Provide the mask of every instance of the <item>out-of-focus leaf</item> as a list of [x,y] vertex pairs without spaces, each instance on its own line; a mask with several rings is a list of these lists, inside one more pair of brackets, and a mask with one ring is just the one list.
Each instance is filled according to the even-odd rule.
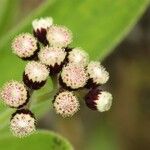
[[0,26],[2,22],[3,21],[3,17],[7,9],[8,3],[9,5],[9,0],[1,0],[0,3],[1,3],[0,8]]
[[14,0],[12,3],[12,0],[0,0],[0,38],[2,38],[4,34],[5,36],[8,31],[8,29],[10,29],[12,25],[12,23],[14,19],[15,18],[17,13],[18,13],[18,9],[17,9],[21,1],[19,0]]
[[11,135],[5,136],[0,138],[0,148],[3,150],[42,150],[40,149],[49,150],[73,150],[73,149],[69,142],[65,139],[54,133],[47,131],[37,131],[36,133],[30,136],[23,139],[20,139],[15,137]]
[[[103,149],[108,150],[120,150],[120,145],[117,143],[119,143],[118,138],[116,133],[118,132],[113,131],[113,129],[105,123],[104,122],[102,123],[101,121],[100,126],[96,126],[95,128],[91,128],[93,129],[91,134],[88,139],[87,144],[88,142],[87,146],[87,150],[98,150],[102,149],[103,150]],[[99,122],[98,123],[99,125]]]

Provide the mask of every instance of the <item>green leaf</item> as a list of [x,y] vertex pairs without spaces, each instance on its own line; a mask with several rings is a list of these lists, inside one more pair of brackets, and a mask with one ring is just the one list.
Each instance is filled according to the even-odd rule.
[[[32,31],[31,27],[31,23],[33,19],[37,17],[50,16],[54,18],[55,23],[64,25],[68,27],[73,31],[74,37],[74,41],[72,46],[80,46],[84,48],[90,55],[91,59],[95,59],[100,60],[104,59],[125,36],[131,29],[145,10],[149,3],[149,0],[89,0],[48,0],[43,3],[40,7],[35,10],[21,22],[17,25],[9,32],[4,34],[6,36],[1,37],[0,44],[0,68],[1,72],[0,86],[5,82],[12,79],[22,80],[22,73],[24,69],[25,63],[20,60],[15,56],[11,52],[11,42],[14,37],[18,34],[22,32],[28,32]],[[37,108],[35,104],[35,109],[43,111],[46,103],[40,102]],[[5,116],[5,109],[7,113],[6,107],[0,105],[1,111]],[[6,118],[8,121],[8,118],[2,116],[2,120]],[[51,84],[49,84],[49,88],[51,88]],[[48,100],[47,104],[48,106]]]
[[0,33],[1,37],[0,37],[1,39],[6,32],[8,30],[13,26],[14,22],[14,17],[15,19],[17,12],[18,14],[18,7],[20,3],[20,1],[18,0],[14,0],[12,4],[12,1],[10,0],[1,0],[0,3],[1,4],[0,7]]
[[1,25],[4,17],[3,17],[6,12],[8,4],[9,4],[9,0],[1,0],[0,11],[0,25]]
[[73,149],[69,142],[65,139],[54,133],[46,131],[37,131],[36,133],[28,137],[21,139],[15,137],[11,135],[2,137],[0,139],[0,148],[4,150],[42,150],[40,149],[48,150],[73,150]]
[[[117,130],[116,132],[115,129],[109,126],[108,123],[107,123],[102,119],[104,121],[97,121],[97,124],[100,124],[100,127],[99,125],[95,125],[92,129],[92,133],[91,131],[89,138],[90,137],[87,141],[87,150],[101,150],[99,149],[106,150],[120,150],[120,145],[118,144],[118,140],[119,138],[117,134]],[[105,117],[107,116],[102,116]]]

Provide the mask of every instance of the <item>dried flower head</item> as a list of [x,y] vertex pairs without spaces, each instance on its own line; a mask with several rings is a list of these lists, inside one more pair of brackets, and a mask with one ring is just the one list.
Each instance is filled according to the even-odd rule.
[[4,103],[11,107],[15,108],[19,108],[23,106],[28,102],[29,96],[27,90],[23,84],[17,81],[11,81],[7,83],[6,83],[3,88],[1,92],[1,98],[2,98]]
[[10,128],[14,136],[21,138],[29,135],[35,131],[36,129],[36,125],[35,127],[36,122],[35,118],[32,112],[26,109],[20,109],[22,110],[17,110],[13,115],[12,113],[12,117],[10,123]]
[[42,63],[48,66],[49,66],[50,70],[50,74],[54,74],[60,72],[60,70],[61,70],[64,63],[65,57],[66,57],[66,53],[64,49],[59,47],[46,47],[42,49],[39,54],[39,58]]
[[54,100],[54,104],[53,104],[57,114],[59,114],[64,117],[70,117],[74,115],[79,109],[79,102],[77,98],[73,93],[73,92],[68,91],[65,91],[61,92],[57,95],[56,96]]
[[63,47],[67,47],[72,41],[72,33],[68,28],[61,26],[56,25],[52,25],[48,30],[47,35],[47,39],[50,45],[54,46]]
[[101,112],[108,111],[110,108],[112,104],[112,98],[113,100],[111,93],[104,91],[101,90],[97,88],[93,88],[93,90],[92,88],[86,96],[85,99],[86,104],[89,108],[93,110],[97,110]]
[[88,53],[84,50],[80,48],[74,48],[74,50],[73,48],[71,52],[70,50],[68,57],[68,61],[71,63],[74,63],[80,65],[87,66],[87,65],[89,62],[89,57]]
[[20,58],[27,59],[33,56],[38,50],[38,46],[37,41],[31,34],[27,33],[24,33],[19,35],[13,40],[12,45],[12,47],[13,53],[20,57]]
[[48,43],[46,37],[47,31],[49,27],[50,29],[50,27],[53,23],[53,18],[49,17],[45,17],[45,18],[36,19],[32,21],[32,24],[34,32],[35,38],[36,36],[38,40],[42,43],[46,45]]
[[70,63],[68,64],[67,65],[63,67],[60,78],[60,84],[65,87],[67,87],[71,89],[76,89],[84,87],[85,83],[86,84],[88,77],[87,79],[87,75],[85,69],[81,64],[81,66],[76,64]]
[[106,70],[100,63],[101,62],[96,61],[92,61],[88,64],[87,68],[87,72],[89,76],[89,79],[87,84],[90,88],[92,85],[99,85],[104,84],[108,81],[109,77],[109,74]]
[[39,62],[33,61],[32,61],[28,63],[25,68],[23,80],[24,82],[29,88],[34,89],[38,89],[42,87],[45,83],[49,75],[49,71],[45,65]]

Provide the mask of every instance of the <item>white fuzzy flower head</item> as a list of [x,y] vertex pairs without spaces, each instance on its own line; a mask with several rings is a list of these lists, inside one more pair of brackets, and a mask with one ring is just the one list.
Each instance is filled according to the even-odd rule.
[[10,122],[10,128],[14,136],[21,138],[29,135],[35,131],[36,130],[35,123],[36,125],[36,121],[33,114],[28,110],[22,109],[24,110],[19,110],[13,114]]
[[61,92],[57,95],[56,96],[54,102],[54,107],[57,114],[59,114],[64,117],[70,117],[74,115],[79,109],[79,102],[77,98],[73,93],[73,92],[68,91],[64,91],[62,92]]
[[39,53],[39,58],[42,63],[46,65],[54,67],[56,64],[59,65],[63,62],[66,56],[66,53],[64,49],[59,47],[44,47]]
[[63,47],[67,47],[72,41],[72,32],[66,27],[56,25],[52,25],[48,30],[47,35],[47,39],[50,45],[54,46]]
[[100,112],[108,111],[111,107],[112,103],[112,100],[113,98],[111,93],[104,91],[101,90],[97,88],[92,88],[94,89],[91,89],[85,97],[85,101],[87,106],[91,109],[94,110],[98,110]]
[[32,25],[34,30],[35,31],[43,29],[47,29],[46,30],[53,24],[53,18],[51,17],[46,17],[44,18],[36,19],[32,21]]
[[66,84],[66,86],[71,88],[72,89],[77,89],[83,87],[84,87],[85,83],[86,84],[88,77],[87,79],[87,75],[85,69],[81,64],[81,66],[76,64],[70,63],[68,64],[64,67],[63,68],[61,74],[61,76],[62,82]]
[[103,91],[98,95],[98,99],[95,101],[96,105],[98,111],[102,112],[107,111],[111,108],[112,102],[112,100],[113,98],[111,93],[104,91]]
[[28,100],[28,96],[27,91],[24,85],[21,83],[17,81],[11,81],[7,83],[6,83],[3,88],[1,92],[1,98],[2,98],[4,103],[11,107],[16,108],[23,106],[27,101]]
[[74,48],[73,50],[69,52],[68,58],[69,62],[81,65],[86,66],[87,66],[87,65],[89,62],[89,57],[88,53],[84,50],[80,48]]
[[37,41],[31,34],[27,33],[24,33],[19,35],[13,40],[12,45],[12,47],[13,53],[20,57],[21,58],[27,58],[32,56],[38,48],[37,45]]
[[92,79],[94,83],[99,84],[104,84],[108,81],[109,77],[109,74],[106,70],[100,63],[101,62],[95,61],[91,61],[88,65],[87,69],[87,73],[88,73],[90,79]]
[[46,80],[49,75],[49,72],[46,66],[43,64],[39,62],[33,61],[32,61],[28,63],[25,68],[25,76],[26,74],[28,78],[34,82],[41,82]]

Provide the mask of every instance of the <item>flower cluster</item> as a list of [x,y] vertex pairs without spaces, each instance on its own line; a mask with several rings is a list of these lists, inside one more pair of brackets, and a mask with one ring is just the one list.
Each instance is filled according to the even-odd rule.
[[29,109],[31,98],[31,93],[35,90],[37,90],[43,87],[49,77],[55,77],[58,84],[57,92],[52,102],[55,112],[63,117],[71,117],[78,111],[80,106],[78,96],[81,92],[83,90],[87,93],[84,95],[85,103],[90,109],[95,110],[102,112],[109,110],[111,106],[112,102],[112,96],[109,92],[103,91],[100,87],[101,85],[106,83],[109,78],[109,74],[99,61],[90,61],[88,53],[83,49],[79,47],[71,48],[70,45],[73,39],[71,31],[66,27],[58,25],[53,24],[53,19],[50,17],[45,18],[37,19],[32,22],[33,30],[33,35],[29,33],[23,33],[15,37],[15,38],[12,42],[12,50],[15,55],[24,60],[28,61],[23,72],[23,82],[13,81],[6,83],[2,89],[1,94],[4,103],[8,106],[12,108],[17,108],[16,112],[12,114],[10,125],[11,130],[14,135],[19,137],[23,137],[32,133],[36,128],[36,120],[33,113]]

